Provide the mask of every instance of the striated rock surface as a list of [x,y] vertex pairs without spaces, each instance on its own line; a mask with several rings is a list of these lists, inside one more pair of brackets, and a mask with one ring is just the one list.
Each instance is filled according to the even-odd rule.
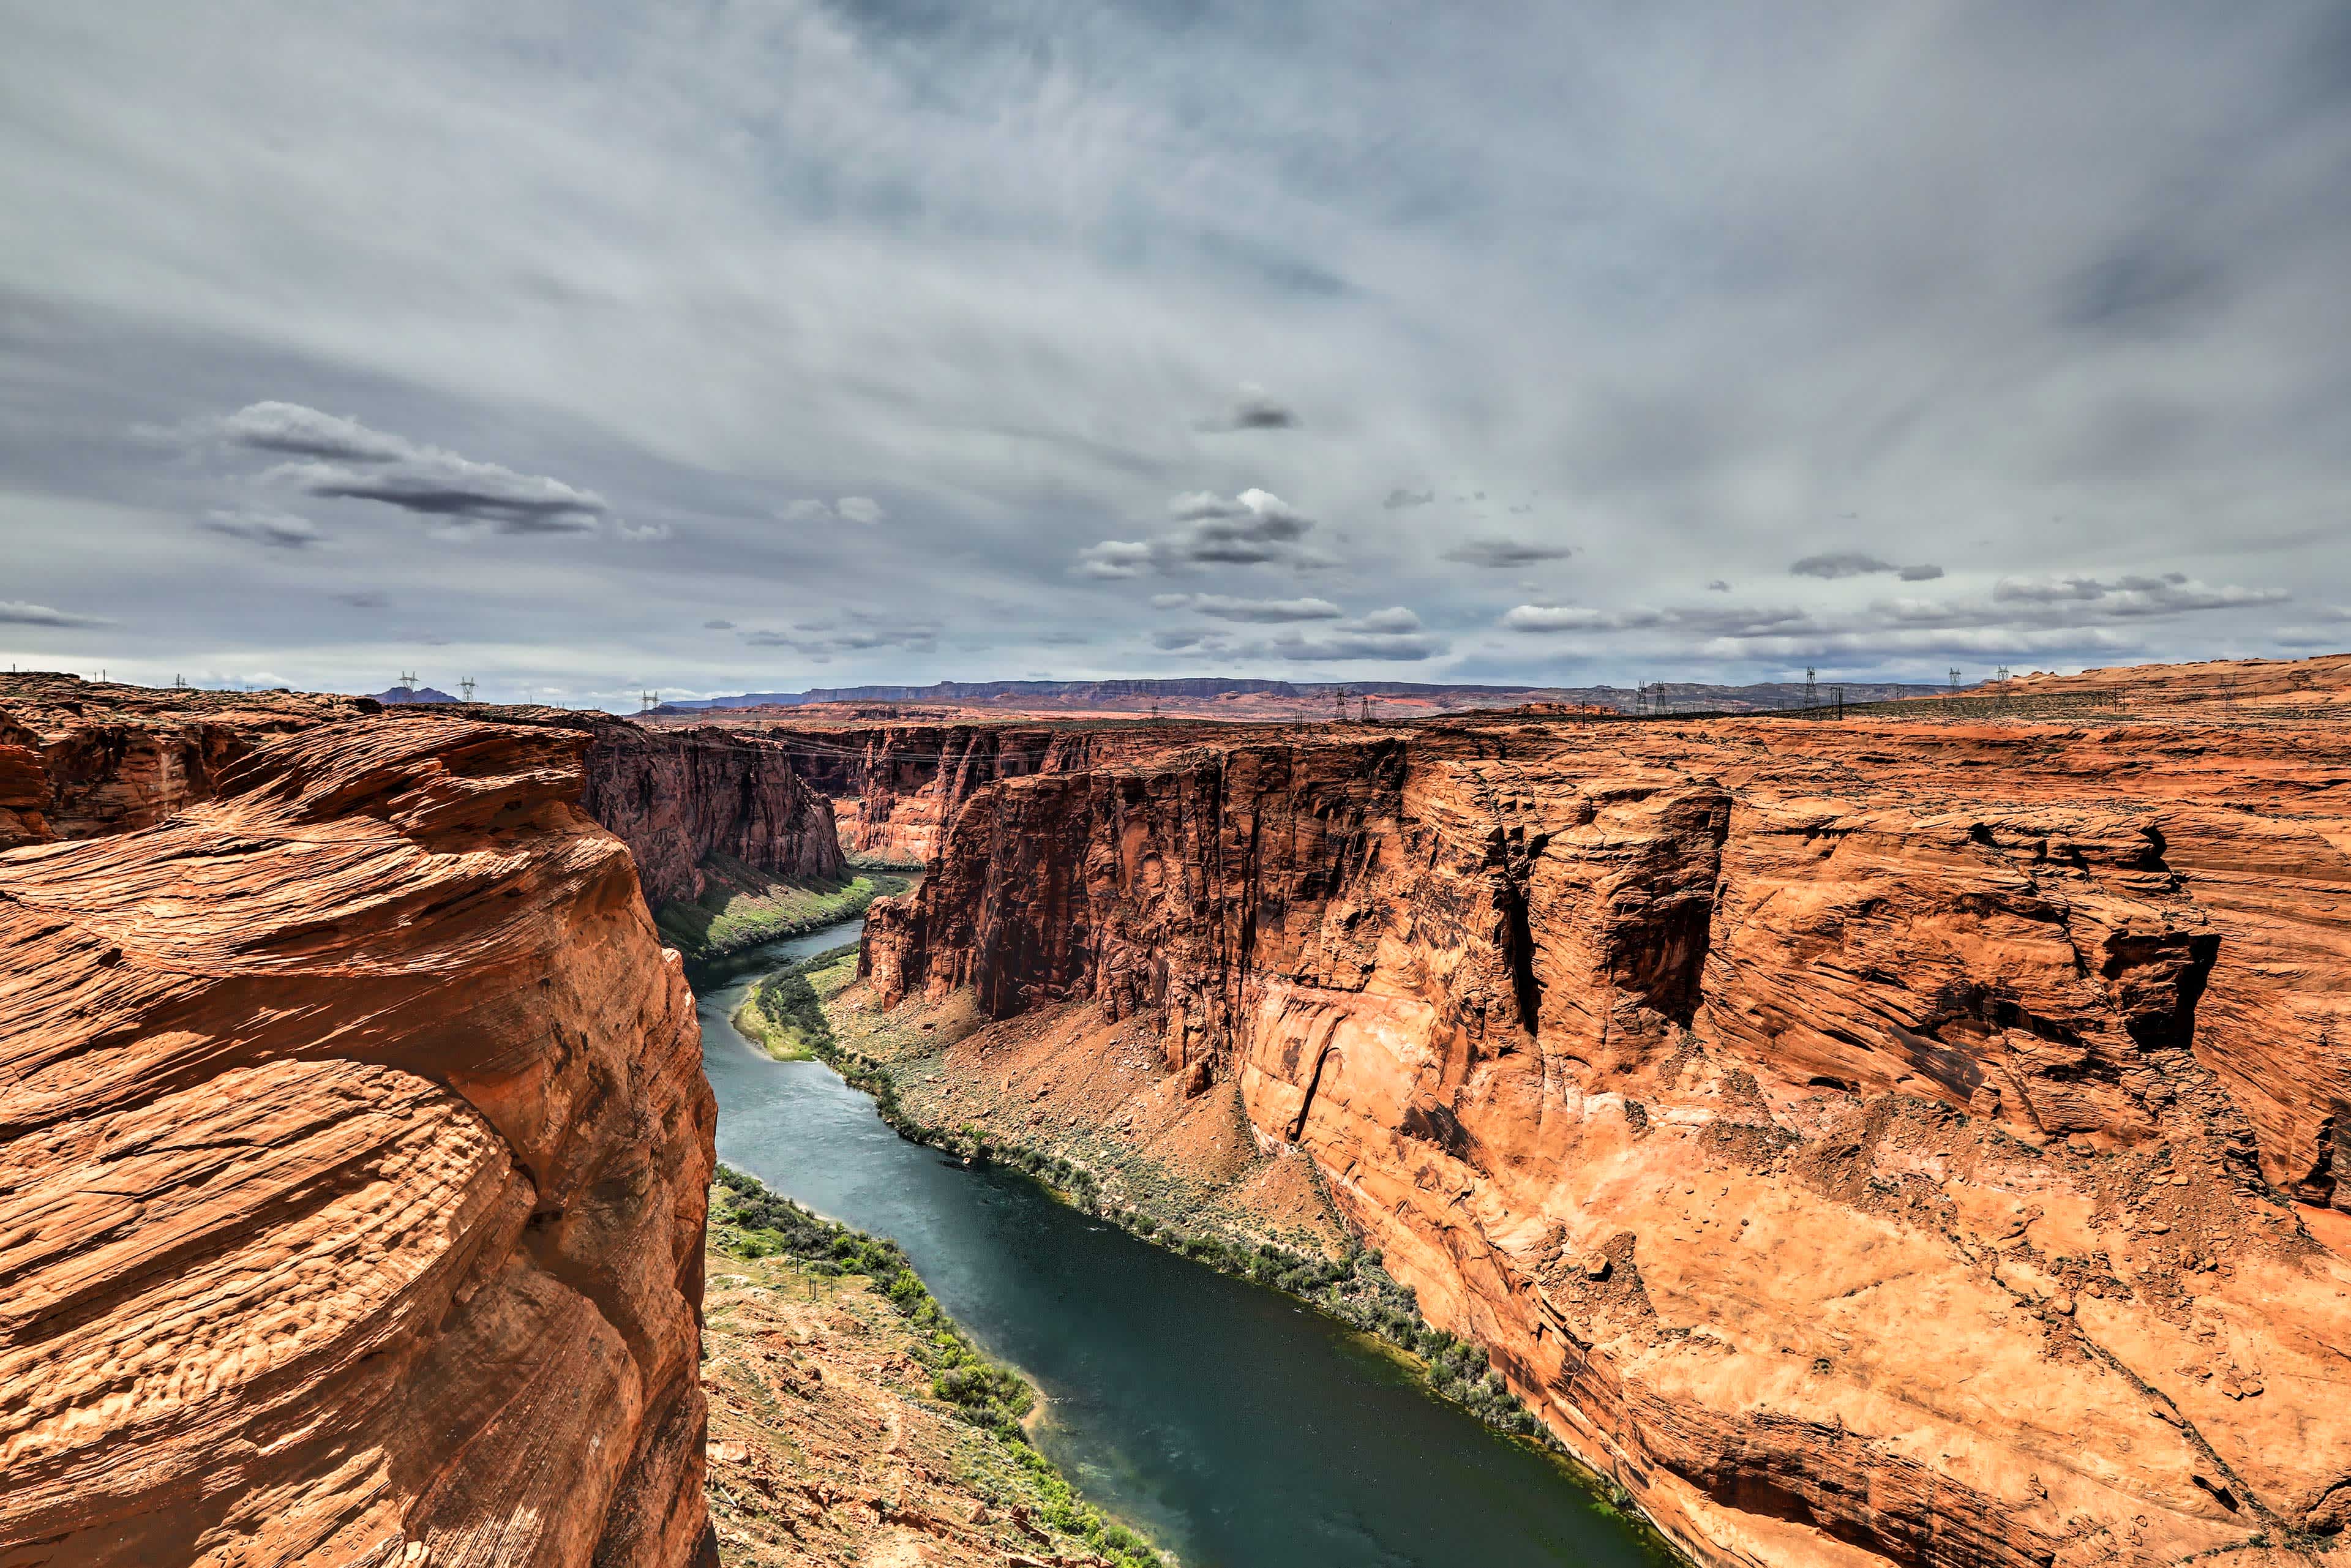
[[[375,714],[409,723],[449,711],[434,703],[389,706],[376,699],[281,692],[231,693],[88,684],[70,674],[0,675],[0,847],[98,836],[143,827],[216,793],[225,770],[269,737]],[[588,737],[581,803],[631,848],[650,905],[695,899],[709,883],[701,862],[716,854],[781,878],[837,877],[844,871],[830,801],[800,782],[788,746],[709,727],[653,732],[609,715],[483,705],[456,710],[477,721],[577,731]]]
[[151,825],[188,804],[213,796],[223,770],[269,737],[380,711],[372,699],[277,692],[244,694],[99,685],[65,674],[35,673],[0,677],[0,850],[24,843],[85,839]]
[[838,805],[840,847],[850,855],[898,863],[923,863],[935,852],[944,827],[977,789],[1001,779],[1069,771],[1142,759],[1191,741],[1201,727],[1134,725],[1082,729],[1040,725],[893,724],[878,726],[736,727],[731,733],[767,740],[787,751],[808,786]]
[[[294,733],[256,739],[204,776],[206,799],[149,826],[0,853],[0,1560],[9,1563],[679,1564],[705,1542],[696,1309],[715,1113],[681,967],[657,946],[623,845],[578,810],[585,735],[435,716],[335,719],[295,713]],[[162,788],[116,799],[125,823],[160,810]]]
[[709,884],[701,862],[716,854],[782,878],[840,877],[845,870],[831,803],[800,781],[789,748],[776,741],[707,728],[651,732],[619,719],[594,721],[582,803],[590,815],[621,836],[634,856],[646,899],[653,905],[696,899]]
[[[1235,732],[1223,743],[987,784],[960,803],[917,895],[875,906],[861,965],[879,1001],[969,992],[997,1019],[1079,998],[1156,1028],[1165,1075],[1235,1084],[1260,1145],[1301,1151],[1436,1324],[1479,1340],[1552,1427],[1708,1563],[2148,1563],[2227,1548],[2241,1563],[2336,1547],[2351,1508],[2351,1281],[2345,1009],[2350,1007],[2351,747],[2325,731],[2262,725],[1733,721],[1643,725],[1501,721],[1439,729]],[[986,1033],[957,1048],[989,1071]],[[1072,1051],[1106,1031],[1059,1030]]]

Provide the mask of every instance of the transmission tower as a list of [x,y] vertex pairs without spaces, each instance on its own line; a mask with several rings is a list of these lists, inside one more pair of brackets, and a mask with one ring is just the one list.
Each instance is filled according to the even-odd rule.
[[659,696],[657,692],[648,690],[641,692],[641,712],[648,712],[659,703]]
[[473,700],[476,684],[473,677],[468,676],[461,679],[460,685],[464,700],[470,704]]
[[397,684],[400,688],[413,693],[418,685],[419,678],[413,672],[403,672],[399,675]]
[[1348,717],[1347,700],[1349,694],[1345,686],[1339,686],[1334,693],[1334,722],[1344,724]]
[[1806,669],[1803,706],[1806,713],[1813,713],[1817,708],[1819,701],[1816,680],[1816,669],[1809,664]]
[[1366,725],[1370,723],[1369,700],[1368,694],[1360,697],[1359,716],[1359,722]]

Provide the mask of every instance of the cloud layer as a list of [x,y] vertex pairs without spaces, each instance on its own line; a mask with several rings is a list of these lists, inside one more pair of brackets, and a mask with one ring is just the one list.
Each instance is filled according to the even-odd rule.
[[1524,681],[1782,678],[1809,661],[1855,677],[2325,649],[2350,597],[2351,391],[2333,321],[2351,264],[2351,33],[2337,7],[2102,0],[2070,7],[1537,7],[1504,19],[1387,0],[1260,7],[1081,7],[1067,0],[882,6],[808,0],[605,13],[548,0],[411,13],[256,0],[228,49],[204,8],[128,0],[104,7],[17,5],[0,59],[0,465],[9,660],[380,689],[402,668],[498,695],[578,702],[876,679],[1221,672]]

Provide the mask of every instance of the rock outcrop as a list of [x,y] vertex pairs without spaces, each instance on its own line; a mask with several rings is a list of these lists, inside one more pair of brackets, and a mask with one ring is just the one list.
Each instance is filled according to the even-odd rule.
[[[0,854],[0,1560],[11,1563],[684,1564],[704,1549],[703,1398],[696,1375],[703,1228],[716,1118],[682,967],[658,946],[624,846],[578,810],[587,736],[556,727],[298,712],[277,737],[178,729],[117,747],[119,716],[91,710],[89,741],[17,719],[0,753],[0,792],[30,842]],[[89,790],[60,789],[56,759],[114,754],[137,760]]]
[[1166,1074],[1236,1083],[1259,1144],[1303,1155],[1436,1324],[1479,1340],[1556,1433],[1710,1563],[2155,1563],[2220,1549],[2325,1548],[2351,1513],[2351,1430],[2338,1396],[2351,1372],[2351,1182],[2342,1181],[2351,1014],[2351,821],[2343,742],[2295,727],[1753,721],[1644,725],[1504,721],[1440,729],[1233,732],[1226,743],[987,784],[960,802],[917,895],[875,906],[861,963],[879,1000],[969,990],[993,1018],[1077,998],[1156,1025]]
[[223,770],[269,737],[380,711],[373,699],[281,692],[222,693],[86,683],[69,674],[31,674],[0,677],[0,851],[19,844],[90,838],[152,825],[183,807],[214,795]]
[[213,797],[226,768],[270,737],[379,713],[403,722],[455,712],[478,721],[578,731],[587,738],[582,805],[630,847],[649,905],[693,900],[708,885],[701,862],[716,854],[780,878],[838,877],[844,871],[831,802],[800,782],[789,746],[710,727],[652,732],[611,716],[540,707],[388,706],[373,698],[276,692],[229,693],[99,685],[60,674],[0,676],[0,846],[84,839],[152,825],[182,808]]

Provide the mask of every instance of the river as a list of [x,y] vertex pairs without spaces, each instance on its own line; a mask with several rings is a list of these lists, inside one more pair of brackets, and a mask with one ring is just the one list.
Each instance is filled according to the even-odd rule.
[[1190,1568],[1514,1568],[1533,1564],[1653,1565],[1660,1560],[1541,1453],[1504,1440],[1423,1389],[1408,1371],[1338,1324],[1271,1291],[1218,1274],[1075,1211],[1016,1173],[964,1167],[888,1130],[866,1098],[818,1061],[775,1062],[742,1038],[728,1020],[750,985],[778,964],[855,939],[862,919],[762,948],[696,972],[705,1065],[719,1102],[718,1155],[827,1217],[899,1241],[935,1296],[987,1351],[1024,1370],[1048,1396],[1036,1440],[1094,1502],[1146,1531]]

